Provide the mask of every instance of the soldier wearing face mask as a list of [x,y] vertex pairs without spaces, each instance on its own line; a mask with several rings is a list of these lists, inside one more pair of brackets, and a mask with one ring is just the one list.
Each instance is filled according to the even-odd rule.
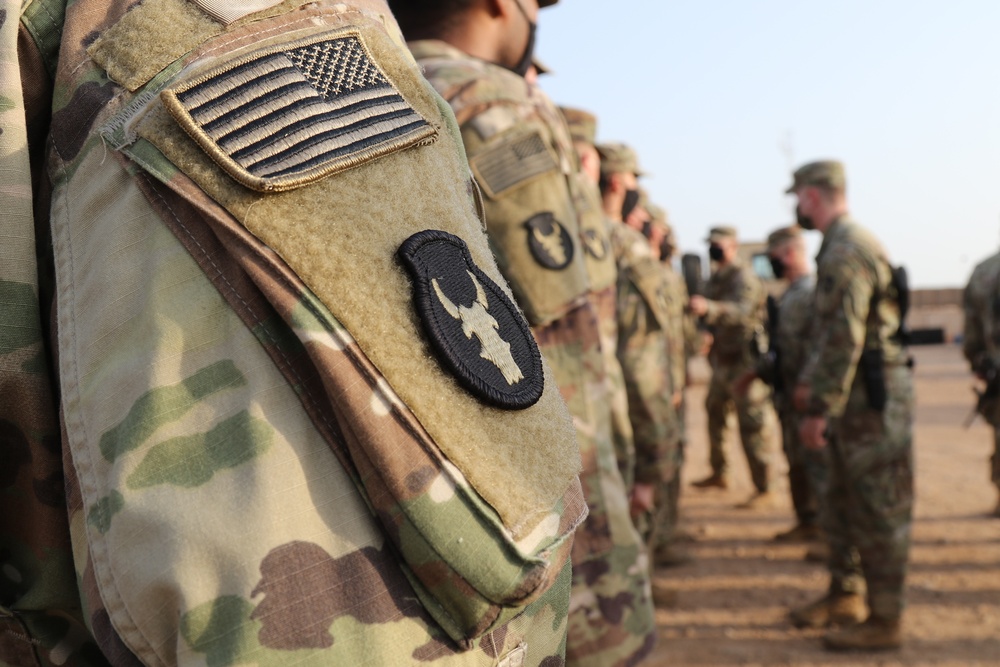
[[741,507],[750,509],[771,506],[773,499],[769,486],[769,471],[772,434],[770,396],[769,388],[759,378],[751,382],[743,394],[736,391],[736,380],[754,368],[761,351],[766,349],[764,327],[766,292],[762,283],[750,268],[739,261],[736,230],[728,225],[712,228],[708,240],[710,257],[717,267],[706,285],[705,296],[692,295],[688,309],[708,326],[714,338],[709,358],[713,373],[706,402],[708,421],[712,475],[693,484],[700,488],[728,488],[728,463],[724,448],[724,442],[728,413],[735,405],[743,449],[747,457],[755,492]]
[[[574,419],[582,462],[581,484],[591,513],[576,532],[572,556],[572,585],[567,626],[566,664],[573,665],[637,664],[656,644],[647,557],[630,518],[627,492],[615,459],[604,355],[574,191],[578,167],[570,133],[558,109],[540,89],[523,78],[531,65],[538,7],[556,4],[551,0],[389,0],[412,53],[431,84],[451,107],[457,120],[469,165],[481,192],[485,230],[499,268],[509,284]],[[538,441],[543,443],[549,434],[540,429]]]
[[755,371],[744,376],[738,385],[745,387],[755,376],[763,379],[773,387],[775,407],[780,418],[783,448],[789,463],[789,486],[797,522],[794,527],[775,536],[775,540],[790,542],[811,542],[822,538],[819,520],[819,491],[825,484],[826,469],[821,452],[807,449],[802,445],[798,430],[803,415],[792,404],[792,395],[800,373],[806,364],[814,314],[815,278],[810,274],[805,244],[799,226],[777,229],[768,236],[768,255],[775,278],[787,281],[788,287],[778,301],[770,322],[771,346],[768,355],[762,357]]
[[[604,211],[611,224],[611,243],[618,268],[617,315],[619,336],[618,355],[624,375],[628,401],[629,417],[633,428],[636,454],[635,483],[632,495],[633,513],[645,529],[650,525],[649,516],[654,507],[657,490],[675,479],[678,472],[679,431],[676,423],[667,335],[670,320],[663,277],[656,256],[641,231],[650,216],[641,206],[637,178],[641,173],[634,150],[620,143],[606,143],[596,146],[600,157],[600,185]],[[654,564],[661,555],[654,551]]]

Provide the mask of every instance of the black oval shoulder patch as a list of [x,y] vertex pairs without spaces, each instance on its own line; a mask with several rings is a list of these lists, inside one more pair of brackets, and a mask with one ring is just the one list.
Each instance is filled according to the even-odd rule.
[[453,235],[439,230],[426,230],[410,236],[399,248],[398,256],[413,279],[413,301],[425,331],[442,364],[451,371],[465,389],[484,402],[503,409],[523,409],[534,405],[542,395],[544,384],[541,356],[526,320],[504,291],[475,264],[464,241]]
[[552,213],[547,211],[536,214],[523,223],[527,231],[528,242],[531,253],[539,264],[548,269],[560,270],[570,265],[574,255],[574,246],[569,232],[556,219]]
[[589,229],[582,232],[583,244],[586,251],[594,258],[598,260],[602,260],[606,258],[609,249],[607,239],[602,236],[594,229]]

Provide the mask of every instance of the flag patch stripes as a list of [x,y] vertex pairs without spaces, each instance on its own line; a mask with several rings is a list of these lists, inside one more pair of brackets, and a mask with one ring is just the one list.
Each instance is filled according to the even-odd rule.
[[241,183],[258,191],[277,191],[289,189],[397,150],[435,139],[436,131],[402,96],[368,52],[358,34],[349,34],[264,50],[218,68],[190,82],[164,92],[164,101],[173,116],[216,162]]

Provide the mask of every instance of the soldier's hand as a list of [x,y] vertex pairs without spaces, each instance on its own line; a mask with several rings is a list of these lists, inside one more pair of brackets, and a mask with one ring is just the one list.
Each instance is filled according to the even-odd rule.
[[703,316],[707,313],[708,307],[707,299],[700,295],[692,295],[689,299],[688,306],[688,310],[693,314],[697,316]]
[[811,392],[808,385],[800,384],[795,387],[793,398],[793,406],[800,412],[805,412],[811,399]]
[[672,405],[675,409],[679,409],[682,405],[683,401],[683,392],[680,390],[676,390],[673,394],[671,399]]
[[827,421],[826,417],[818,416],[812,416],[804,419],[800,424],[799,433],[802,444],[809,449],[818,450],[823,449],[827,444],[826,432],[827,426]]
[[637,517],[646,512],[650,512],[654,507],[654,494],[655,488],[652,484],[636,482],[630,494],[630,513],[633,518]]
[[756,372],[752,370],[748,370],[733,383],[733,389],[735,394],[742,397],[746,395],[752,382],[758,377]]

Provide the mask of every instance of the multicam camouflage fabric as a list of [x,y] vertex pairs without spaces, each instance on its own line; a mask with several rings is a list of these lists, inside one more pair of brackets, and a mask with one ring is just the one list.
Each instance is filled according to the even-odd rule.
[[[831,548],[831,586],[835,589],[857,589],[856,579],[862,574],[867,585],[868,602],[873,617],[885,620],[898,620],[904,606],[904,583],[909,549],[913,496],[912,432],[914,395],[905,350],[894,337],[899,327],[899,309],[891,284],[891,270],[879,241],[846,216],[835,220],[826,231],[819,254],[815,310],[815,339],[802,380],[812,392],[808,413],[832,417],[829,449],[830,473],[829,489],[822,515]],[[887,401],[883,411],[872,410],[858,359],[865,349],[882,349]],[[860,555],[861,571],[851,547]]]
[[667,333],[669,325],[667,298],[661,270],[642,234],[619,222],[611,222],[611,237],[619,272],[617,301],[619,337],[618,352],[628,393],[629,412],[635,435],[636,462],[635,477],[637,482],[657,485],[670,482],[677,474],[678,452],[680,437],[679,426],[672,404],[673,391]]
[[778,307],[779,314],[774,343],[778,351],[778,372],[783,390],[774,394],[774,401],[781,423],[783,448],[789,464],[789,481],[794,510],[800,524],[815,524],[818,520],[818,489],[825,488],[826,468],[821,456],[803,446],[799,437],[800,413],[793,408],[791,398],[800,373],[806,362],[810,344],[814,317],[813,304],[816,280],[811,276],[803,276],[790,284],[779,300]]
[[[229,181],[207,161],[186,163],[187,174],[126,124],[156,115],[156,94],[185,67],[209,67],[264,40],[293,40],[304,30],[350,30],[374,40],[373,57],[409,85],[425,87],[393,26],[385,33],[385,3],[288,3],[229,25],[214,23],[192,4],[152,0],[130,10],[133,31],[145,12],[183,17],[213,36],[177,62],[163,44],[189,38],[165,28],[145,40],[133,64],[168,57],[167,68],[131,93],[109,79],[84,50],[121,22],[127,8],[92,0],[37,0],[21,12],[22,48],[18,58],[16,12],[0,12],[3,115],[3,251],[0,273],[6,315],[0,319],[0,419],[5,437],[0,518],[0,662],[22,665],[321,664],[562,665],[569,603],[569,537],[587,510],[575,480],[553,495],[549,508],[514,521],[482,496],[483,486],[445,456],[432,436],[442,425],[417,416],[376,363],[368,333],[344,325],[352,316],[337,299],[322,300],[276,253],[247,231],[232,202],[247,196],[258,210],[274,203]],[[313,194],[349,187],[354,206],[335,219],[359,216],[375,226],[353,240],[386,255],[369,273],[398,292],[394,304],[409,304],[408,280],[391,253],[405,237],[391,226],[427,187],[453,207],[432,219],[466,238],[481,268],[502,282],[484,241],[457,131],[428,88],[419,109],[445,131],[434,145],[386,155],[320,182]],[[452,418],[466,430],[491,413],[522,442],[538,443],[540,457],[569,445],[575,457],[558,475],[573,481],[578,466],[573,432],[554,385],[536,408],[499,415],[487,406]],[[391,336],[408,336],[423,359],[433,359],[412,312]],[[353,187],[358,172],[380,186],[396,177],[396,202]],[[52,177],[52,186],[31,190],[26,147]],[[445,389],[450,380],[435,365],[423,377]],[[323,251],[347,259],[347,248],[333,240]],[[505,494],[518,495],[518,480],[505,481]],[[50,133],[51,151],[32,141]],[[216,187],[224,207],[203,189]],[[49,208],[54,239],[45,238]],[[422,170],[409,159],[427,159]]]
[[763,285],[750,268],[735,262],[722,267],[711,275],[705,289],[708,309],[704,319],[713,335],[713,344],[709,357],[713,372],[706,400],[710,448],[710,462],[714,473],[722,475],[729,469],[724,447],[725,435],[730,407],[735,405],[742,445],[747,458],[753,483],[758,491],[768,490],[772,435],[770,391],[762,381],[754,379],[745,395],[736,395],[733,389],[736,380],[754,367],[758,350],[767,346],[763,323],[766,294]]
[[[634,665],[653,648],[655,638],[646,554],[629,518],[624,483],[616,465],[612,446],[606,375],[596,311],[590,298],[581,246],[582,235],[571,187],[576,162],[569,134],[555,107],[540,90],[503,68],[471,57],[443,42],[428,40],[409,43],[428,80],[451,105],[460,125],[469,161],[484,187],[486,228],[500,265],[529,321],[575,420],[584,469],[581,478],[591,514],[578,531],[573,551],[573,591],[570,603],[566,658],[571,665]],[[556,263],[530,245],[531,221],[544,211],[569,233],[561,244],[546,245],[568,261]],[[517,144],[517,157],[507,148]]]
[[[975,267],[964,291],[963,302],[965,315],[963,352],[973,371],[981,373],[987,365],[992,364],[993,368],[1000,369],[1000,252],[984,260]],[[991,457],[991,480],[1000,490],[1000,395],[984,402],[981,411],[985,420],[994,427],[994,451]]]

